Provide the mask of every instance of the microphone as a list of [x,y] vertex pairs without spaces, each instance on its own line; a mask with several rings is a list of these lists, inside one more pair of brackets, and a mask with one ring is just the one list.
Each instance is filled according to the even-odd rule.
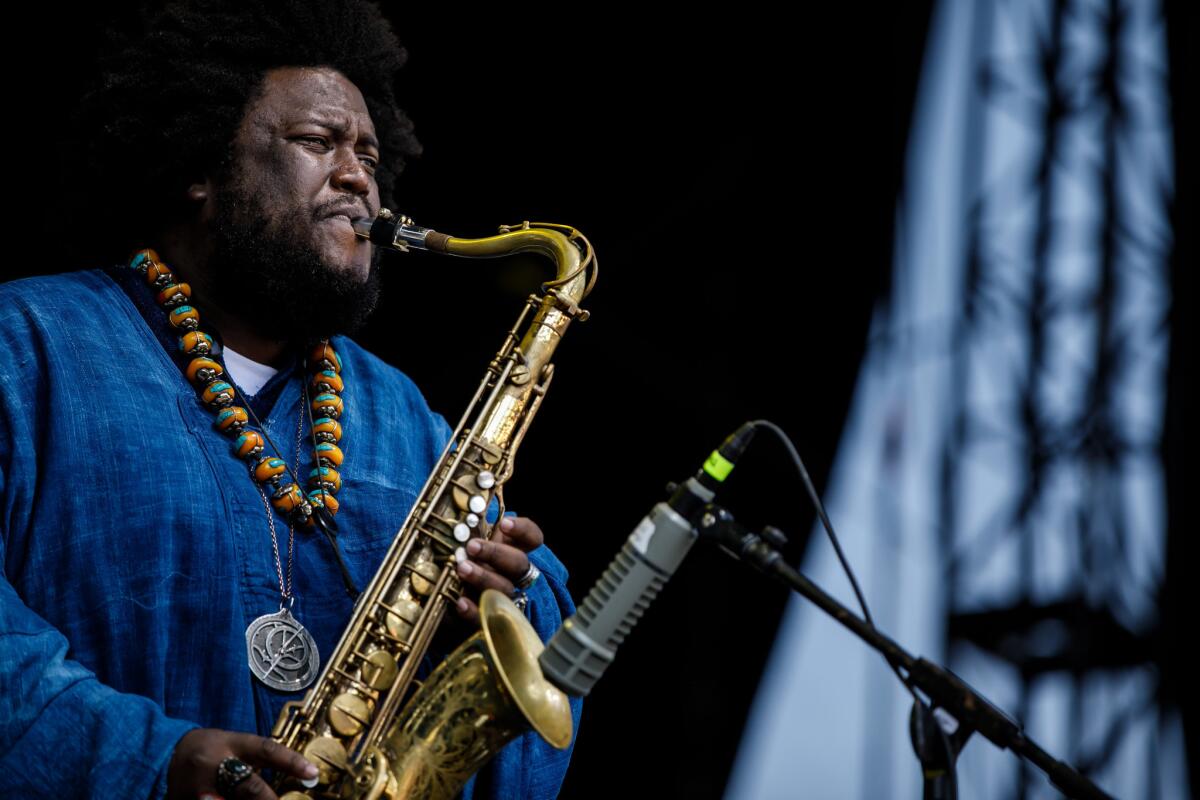
[[547,644],[539,659],[544,676],[567,694],[586,696],[615,657],[616,650],[687,554],[697,537],[693,517],[710,502],[754,437],[755,424],[745,423],[712,453],[697,473],[682,484],[669,486],[670,498],[656,504],[634,529],[616,556],[571,618],[565,621]]

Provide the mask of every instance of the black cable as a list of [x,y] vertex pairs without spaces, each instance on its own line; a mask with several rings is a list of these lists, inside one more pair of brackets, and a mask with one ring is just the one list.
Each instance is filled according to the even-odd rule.
[[[863,594],[843,552],[824,507],[798,452],[789,438],[779,426],[767,420],[753,420],[751,425],[768,429],[783,443],[799,473],[803,484],[816,510],[841,565],[850,583],[862,611],[865,622],[873,629],[877,630]],[[911,681],[905,676],[898,665],[891,658],[884,658],[903,685],[908,689],[915,702],[924,705]]]

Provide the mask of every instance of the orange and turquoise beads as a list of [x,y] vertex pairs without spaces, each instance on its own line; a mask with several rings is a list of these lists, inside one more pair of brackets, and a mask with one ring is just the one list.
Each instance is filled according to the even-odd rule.
[[336,493],[341,487],[341,480],[340,475],[337,470],[330,467],[321,466],[313,469],[309,474],[308,484],[310,488],[317,489],[323,488],[331,492]]
[[256,480],[262,483],[272,482],[287,471],[286,465],[284,461],[278,457],[268,456],[260,459],[254,469],[253,474]]
[[182,305],[170,310],[168,320],[173,327],[187,331],[193,331],[197,329],[199,325],[199,315],[195,308],[188,305]]
[[318,489],[309,492],[307,499],[314,508],[324,507],[331,515],[336,515],[339,508],[339,503],[331,492]]
[[335,443],[341,440],[342,430],[340,423],[336,420],[328,417],[323,417],[315,420],[313,428],[316,437],[319,442],[324,442]]
[[341,489],[341,477],[338,471],[344,461],[344,454],[337,444],[342,439],[342,428],[338,420],[345,408],[340,395],[345,389],[341,374],[342,366],[339,355],[327,340],[315,345],[309,356],[310,368],[314,371],[310,383],[312,389],[319,393],[311,402],[310,408],[319,418],[313,422],[313,436],[318,442],[314,454],[317,466],[310,472],[307,482],[310,489],[307,499],[312,508],[323,508],[331,515],[336,515],[340,505],[333,495]]
[[215,378],[223,374],[224,370],[219,363],[209,358],[201,356],[192,360],[186,368],[186,375],[190,381],[206,385]]
[[212,337],[201,331],[189,331],[179,338],[179,348],[185,353],[189,355],[196,356],[207,355],[211,353],[213,348],[213,341]]
[[213,338],[199,329],[200,313],[190,304],[192,293],[190,285],[179,281],[153,250],[144,248],[133,255],[129,266],[138,271],[155,291],[156,300],[166,313],[170,325],[179,332],[178,348],[191,359],[184,370],[188,380],[196,386],[201,400],[216,412],[216,427],[234,440],[233,448],[236,455],[247,460],[253,479],[272,490],[271,504],[282,513],[305,525],[312,525],[313,508],[324,508],[331,514],[337,514],[339,504],[332,494],[341,488],[341,478],[337,468],[342,466],[345,456],[338,445],[343,435],[338,419],[345,409],[340,395],[344,390],[341,359],[327,339],[317,343],[309,353],[310,387],[319,394],[311,401],[311,409],[320,417],[313,423],[313,434],[318,443],[314,455],[316,466],[309,475],[310,492],[306,495],[295,482],[280,480],[287,472],[287,464],[278,457],[263,455],[266,439],[262,433],[248,428],[249,417],[245,408],[234,405],[237,390],[223,378],[225,373],[221,363],[212,357],[216,347]]
[[216,420],[216,425],[221,431],[230,435],[238,434],[246,425],[248,421],[248,416],[246,410],[239,406],[229,406],[218,413]]
[[306,502],[304,495],[295,483],[289,483],[274,491],[271,502],[274,507],[285,514],[295,514]]
[[147,282],[151,285],[160,289],[164,288],[174,282],[174,278],[169,268],[159,262],[156,252],[152,251],[145,251],[152,255],[144,269]]
[[239,457],[246,458],[256,458],[262,454],[265,445],[263,436],[256,431],[250,430],[242,432],[236,441],[235,446],[235,451]]
[[341,370],[341,364],[340,359],[332,346],[326,340],[316,344],[310,354],[310,361],[314,367],[319,370],[329,370],[340,374]]
[[315,374],[312,379],[311,385],[313,389],[319,392],[330,392],[339,393],[344,390],[344,385],[342,380],[338,373],[332,370],[324,370]]
[[319,465],[324,466],[341,467],[344,457],[343,453],[337,445],[330,443],[323,442],[316,445],[315,452],[316,459]]
[[326,392],[315,397],[312,402],[312,408],[313,412],[324,417],[336,418],[340,417],[343,411],[343,402],[339,396],[330,392]]
[[310,472],[307,483],[310,489],[307,496],[308,504],[315,509],[322,508],[331,515],[337,515],[339,504],[334,495],[341,487],[341,476],[336,468],[342,466],[344,454],[337,444],[342,439],[342,427],[338,420],[345,408],[340,395],[344,390],[341,359],[327,340],[315,345],[309,356],[310,369],[314,371],[309,385],[319,394],[311,401],[310,408],[318,417],[313,424],[313,435],[318,442],[314,454],[317,466]]
[[158,294],[156,298],[158,303],[165,308],[171,309],[177,306],[186,304],[190,298],[191,292],[190,285],[186,283],[171,284],[162,289]]
[[234,401],[235,391],[231,385],[222,381],[214,381],[204,388],[201,394],[201,399],[207,404],[215,408],[221,407],[229,405]]

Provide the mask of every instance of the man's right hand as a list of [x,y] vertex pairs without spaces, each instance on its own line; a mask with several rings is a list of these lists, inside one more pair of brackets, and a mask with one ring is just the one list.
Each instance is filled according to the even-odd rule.
[[202,794],[209,793],[231,800],[277,800],[277,796],[263,778],[256,772],[239,784],[236,791],[224,795],[216,789],[217,768],[223,760],[232,756],[253,767],[268,767],[280,774],[292,775],[302,780],[316,778],[317,768],[297,753],[270,739],[251,734],[212,729],[193,729],[183,736],[177,744],[168,769],[167,800],[197,800]]

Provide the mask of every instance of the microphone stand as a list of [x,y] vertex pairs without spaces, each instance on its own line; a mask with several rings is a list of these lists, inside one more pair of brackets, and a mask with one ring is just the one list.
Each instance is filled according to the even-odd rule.
[[692,522],[701,537],[715,541],[729,556],[745,562],[801,594],[881,654],[900,671],[908,687],[918,689],[929,699],[928,705],[917,699],[910,717],[910,733],[916,753],[922,765],[925,799],[952,800],[957,797],[956,759],[970,736],[976,731],[1001,749],[1008,749],[1040,768],[1054,785],[1068,797],[1107,800],[1113,799],[1070,765],[1053,757],[1023,733],[1020,726],[955,674],[935,663],[913,656],[787,564],[778,549],[787,541],[783,533],[770,525],[757,535],[742,527],[725,508],[709,503],[693,516]]

